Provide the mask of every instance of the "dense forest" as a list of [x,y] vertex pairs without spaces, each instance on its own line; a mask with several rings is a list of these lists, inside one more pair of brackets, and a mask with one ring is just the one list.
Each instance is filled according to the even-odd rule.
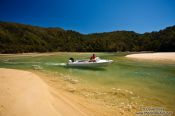
[[136,33],[132,31],[117,31],[100,33],[88,34],[83,34],[70,30],[66,30],[59,28],[45,28],[34,26],[14,23],[4,22],[0,22],[0,53],[12,53],[35,52],[54,52],[58,51],[79,52],[106,52],[129,51],[163,51],[161,52],[168,51],[175,51],[175,26],[169,27],[165,29],[155,32],[140,34]]

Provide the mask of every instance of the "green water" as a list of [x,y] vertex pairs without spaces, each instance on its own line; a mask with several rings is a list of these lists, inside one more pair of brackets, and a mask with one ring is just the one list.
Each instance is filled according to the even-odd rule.
[[55,53],[57,54],[46,56],[18,56],[12,57],[11,55],[7,56],[0,56],[0,67],[6,68],[10,68],[30,70],[33,69],[32,65],[38,65],[47,71],[60,73],[71,76],[73,78],[79,79],[83,82],[92,86],[101,86],[105,88],[115,88],[126,89],[133,92],[139,96],[141,96],[140,101],[143,102],[149,106],[156,105],[162,107],[167,107],[171,110],[175,110],[175,64],[155,62],[141,61],[128,59],[124,57],[127,53],[97,53],[96,55],[102,58],[107,59],[111,59],[115,61],[107,67],[103,68],[87,69],[75,68],[68,68],[62,63],[66,63],[68,58],[72,57],[76,59],[88,59],[91,54],[89,53],[80,53],[82,54],[74,53]]

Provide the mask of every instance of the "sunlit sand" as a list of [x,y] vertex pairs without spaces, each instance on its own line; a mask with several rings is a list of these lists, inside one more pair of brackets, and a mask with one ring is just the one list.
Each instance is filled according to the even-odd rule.
[[126,56],[126,57],[131,58],[141,59],[150,60],[156,60],[169,61],[173,61],[174,63],[175,59],[175,52],[167,52],[163,53],[146,53],[132,54]]
[[84,113],[85,111],[81,107],[77,105],[65,96],[62,94],[57,94],[60,92],[56,92],[43,81],[36,75],[30,72],[11,69],[7,69],[1,68],[0,71],[0,101],[0,115],[3,116],[71,116],[87,116],[85,115],[89,113],[88,112]]

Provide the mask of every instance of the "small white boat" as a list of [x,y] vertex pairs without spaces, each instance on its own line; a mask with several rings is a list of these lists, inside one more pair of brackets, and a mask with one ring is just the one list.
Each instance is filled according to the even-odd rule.
[[71,57],[67,64],[67,66],[74,67],[102,67],[106,66],[114,61],[112,60],[101,59],[98,57],[96,57],[95,60],[92,61],[88,60],[78,60],[74,61],[73,57],[72,59]]

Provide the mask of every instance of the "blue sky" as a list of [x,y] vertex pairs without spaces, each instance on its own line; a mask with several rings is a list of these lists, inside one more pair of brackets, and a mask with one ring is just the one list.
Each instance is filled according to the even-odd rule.
[[165,27],[175,25],[175,0],[0,0],[0,21],[15,22],[32,25],[46,27],[59,27],[63,28],[67,30],[73,30],[77,31],[81,33],[85,33],[106,32],[118,30],[125,30],[134,31],[140,33],[155,31],[165,28]]

